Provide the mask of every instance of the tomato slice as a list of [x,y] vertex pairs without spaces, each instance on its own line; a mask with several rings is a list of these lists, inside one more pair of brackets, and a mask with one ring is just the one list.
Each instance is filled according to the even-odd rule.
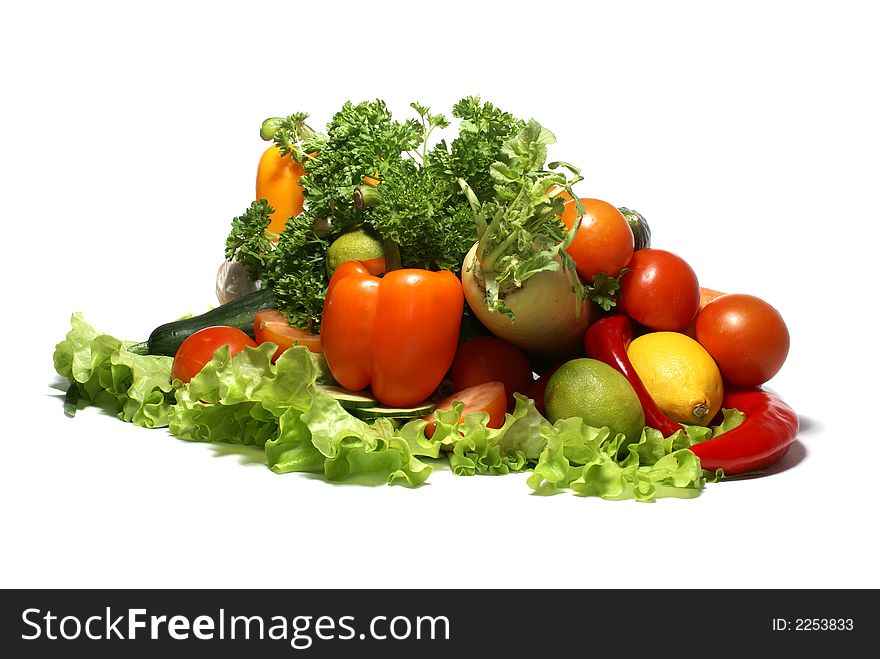
[[320,335],[290,325],[283,313],[275,309],[268,309],[257,312],[254,321],[254,333],[258,343],[270,342],[275,344],[279,347],[273,358],[273,362],[277,360],[284,351],[294,345],[303,345],[314,353],[322,353]]
[[[485,412],[489,414],[489,419],[487,426],[493,428],[500,428],[504,423],[507,406],[507,399],[504,384],[498,381],[492,381],[463,389],[438,402],[436,406],[437,411],[451,409],[455,402],[465,403],[461,419],[466,418],[469,414],[477,412]],[[430,438],[434,434],[435,428],[434,416],[433,413],[422,418],[429,422],[425,429],[426,436]]]
[[200,372],[205,365],[211,360],[215,352],[223,346],[229,346],[230,355],[234,355],[240,352],[246,347],[256,347],[256,343],[246,334],[238,328],[227,326],[214,326],[197,331],[183,341],[177,351],[172,366],[172,377],[187,383]]

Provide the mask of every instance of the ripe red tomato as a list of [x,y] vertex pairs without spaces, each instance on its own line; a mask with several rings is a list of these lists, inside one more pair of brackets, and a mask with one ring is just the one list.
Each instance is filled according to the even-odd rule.
[[[625,218],[617,208],[607,202],[595,199],[581,198],[585,211],[580,227],[567,251],[575,262],[578,274],[585,282],[591,282],[593,277],[601,272],[609,276],[617,276],[622,268],[626,266],[633,255],[634,245],[633,234]],[[574,199],[565,203],[562,220],[570,230],[578,216],[578,212]]]
[[655,331],[683,331],[697,315],[700,303],[700,287],[694,270],[680,257],[667,251],[649,248],[635,251],[627,267],[631,269],[621,277],[620,309],[634,320]]
[[[451,409],[456,401],[465,404],[461,417],[463,421],[470,413],[485,412],[490,416],[486,427],[499,428],[504,424],[506,407],[506,394],[504,384],[497,381],[492,381],[466,388],[451,395],[436,404],[436,410]],[[425,428],[425,435],[430,438],[435,430],[434,416],[433,412],[424,418],[429,423]]]
[[719,297],[706,305],[700,312],[696,321],[696,338],[715,360],[725,381],[740,387],[753,387],[763,384],[777,373],[787,357],[790,345],[790,336],[786,325],[779,312],[768,303],[757,297],[744,294],[727,294]]
[[688,327],[682,332],[691,338],[696,340],[696,321],[699,316],[700,311],[710,302],[725,293],[711,289],[700,286],[700,300],[698,313],[694,320],[689,323]]
[[516,347],[494,336],[484,336],[471,339],[463,343],[458,349],[450,369],[451,384],[453,391],[458,391],[480,384],[493,381],[503,382],[507,394],[507,409],[512,410],[515,405],[514,392],[524,393],[527,386],[532,380],[532,368],[526,356]]
[[547,383],[552,375],[564,362],[557,362],[540,375],[541,376],[528,385],[523,393],[534,401],[536,409],[544,416],[545,410],[544,397]]
[[290,325],[282,312],[274,309],[268,309],[257,312],[254,321],[254,330],[257,343],[271,342],[277,345],[278,349],[273,358],[273,362],[277,360],[285,350],[294,345],[303,345],[314,353],[322,353],[320,335],[309,332]]
[[187,383],[211,360],[215,352],[224,345],[229,347],[230,355],[234,355],[240,352],[246,347],[256,347],[256,343],[246,334],[238,328],[226,326],[215,326],[199,330],[185,339],[178,349],[173,361],[172,370],[172,377]]

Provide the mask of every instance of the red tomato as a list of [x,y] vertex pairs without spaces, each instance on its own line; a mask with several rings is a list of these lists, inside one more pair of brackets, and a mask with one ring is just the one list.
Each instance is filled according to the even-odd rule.
[[211,360],[215,352],[224,345],[229,347],[230,355],[234,355],[240,352],[246,347],[256,347],[256,343],[246,334],[238,328],[226,326],[215,326],[199,330],[185,339],[178,349],[173,361],[172,370],[172,377],[187,383]]
[[[499,428],[503,425],[505,419],[506,403],[506,396],[504,384],[498,381],[492,381],[473,386],[454,393],[436,404],[436,410],[451,409],[456,401],[464,404],[464,408],[461,416],[462,420],[472,413],[479,412],[486,412],[489,416],[488,427]],[[424,430],[427,437],[433,436],[435,429],[434,416],[433,412],[424,418],[429,423]]]
[[255,338],[258,343],[270,342],[279,346],[273,358],[273,362],[279,358],[284,351],[294,345],[303,345],[314,353],[322,353],[320,335],[309,332],[290,325],[282,312],[274,309],[267,309],[258,312],[255,316],[254,323]]
[[680,257],[667,251],[649,248],[636,250],[627,267],[631,269],[621,277],[620,309],[634,320],[655,331],[683,331],[697,315],[700,303],[700,289],[696,275],[691,267]]
[[[634,245],[633,234],[625,218],[617,208],[607,202],[595,199],[581,198],[585,211],[580,227],[567,251],[575,262],[578,274],[585,282],[591,282],[593,277],[601,272],[609,276],[617,276],[622,268],[626,266],[633,255]],[[562,220],[570,230],[578,216],[578,211],[574,200],[565,202]]]
[[523,393],[534,401],[535,406],[539,413],[545,414],[544,396],[547,383],[551,377],[563,362],[557,362],[543,373],[540,377],[529,384]]
[[696,321],[699,316],[699,314],[707,304],[725,293],[700,286],[700,300],[698,314],[683,332],[686,335],[696,340]]
[[523,393],[532,379],[532,368],[526,356],[516,347],[494,336],[482,336],[465,341],[458,349],[450,369],[451,384],[453,391],[458,391],[480,384],[493,381],[499,381],[503,383],[508,396],[507,408],[510,412],[515,405],[514,392]]
[[786,324],[776,309],[758,297],[742,294],[727,294],[719,297],[706,305],[699,313],[696,323],[696,336],[698,341],[716,361],[725,381],[740,387],[754,387],[762,384],[777,374],[788,354],[791,339]]
[[547,378],[541,377],[531,382],[523,393],[534,402],[536,408],[540,414],[544,415],[545,411],[544,402],[544,393],[546,389]]

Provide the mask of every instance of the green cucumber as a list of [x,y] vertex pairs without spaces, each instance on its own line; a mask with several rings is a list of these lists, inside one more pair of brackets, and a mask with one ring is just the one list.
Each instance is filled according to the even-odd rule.
[[350,390],[337,386],[319,386],[319,389],[335,398],[340,404],[344,408],[351,410],[362,408],[374,408],[378,405],[378,401],[364,392]]
[[212,326],[231,326],[240,329],[253,338],[254,334],[254,318],[257,312],[265,309],[274,308],[276,304],[274,296],[270,289],[263,289],[219,306],[203,314],[163,324],[154,330],[146,342],[132,346],[131,351],[142,354],[174,356],[182,342],[188,337],[198,331]]
[[434,411],[435,405],[429,402],[424,403],[413,407],[405,408],[377,406],[356,408],[349,410],[352,414],[364,420],[370,420],[378,418],[415,418],[424,416]]
[[650,228],[645,218],[639,212],[620,206],[619,211],[623,214],[633,233],[634,239],[634,250],[650,247],[651,241],[651,233]]

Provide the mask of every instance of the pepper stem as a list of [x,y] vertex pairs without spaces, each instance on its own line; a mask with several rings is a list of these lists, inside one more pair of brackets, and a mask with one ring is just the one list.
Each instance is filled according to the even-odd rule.
[[383,246],[385,262],[385,271],[386,273],[403,268],[399,246],[396,242],[388,238],[383,238]]
[[693,414],[697,419],[701,419],[707,415],[709,408],[705,404],[701,403],[696,405],[693,410]]
[[362,185],[354,189],[353,196],[353,201],[355,208],[359,209],[375,207],[382,201],[382,194],[376,187],[368,185]]

